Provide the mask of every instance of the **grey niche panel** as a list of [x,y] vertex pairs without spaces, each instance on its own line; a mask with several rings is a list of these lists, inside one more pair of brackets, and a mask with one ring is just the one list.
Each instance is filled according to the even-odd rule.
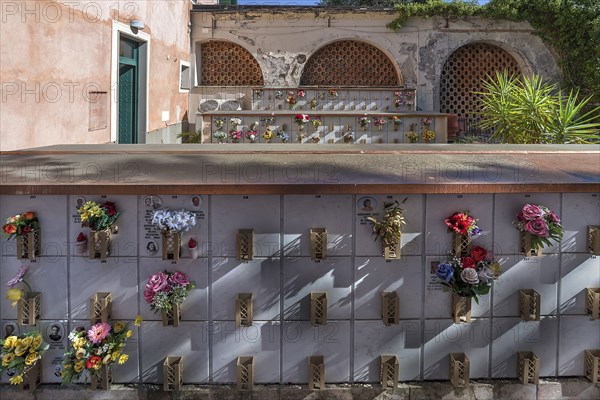
[[[516,219],[516,215],[522,210],[523,205],[528,204],[543,205],[556,213],[560,213],[560,194],[548,193],[534,193],[530,194],[499,194],[495,195],[494,222],[495,220],[494,231],[495,253],[507,255],[520,255],[519,232],[512,223]],[[558,251],[559,245],[555,243],[551,246],[543,248],[543,253],[553,253]]]
[[258,320],[270,320],[279,318],[280,308],[280,262],[278,258],[270,259],[255,259],[249,262],[238,261],[234,258],[214,258],[212,266],[212,320],[225,320],[234,321],[236,313],[236,297],[238,293],[253,293],[253,319]]
[[382,257],[364,258],[356,258],[354,306],[354,319],[381,319],[381,292],[390,292],[394,291],[398,293],[400,306],[400,319],[417,318],[421,317],[422,303],[416,299],[421,299],[423,278],[421,257],[413,256],[402,257],[401,263],[392,262],[388,263]]
[[[67,255],[68,251],[67,228],[66,195],[33,196],[13,195],[4,195],[0,197],[0,221],[4,224],[7,218],[29,211],[35,212],[39,220],[41,232],[41,257],[49,256],[53,258]],[[16,257],[16,237],[10,240],[6,240],[6,236],[2,235],[0,239],[0,251],[3,256],[7,256]]]
[[521,258],[522,257],[501,259],[502,274],[494,284],[494,316],[519,316],[518,305],[518,289],[533,289],[541,295],[541,315],[550,315],[556,313],[557,297],[557,285],[559,274],[559,255],[545,255],[541,257]]
[[[17,307],[12,307],[11,302],[6,297],[6,292],[9,288],[6,286],[6,282],[15,276],[21,265],[29,265],[28,270],[24,278],[30,286],[33,292],[41,292],[41,319],[63,319],[68,317],[67,300],[67,259],[63,257],[57,258],[39,258],[35,263],[23,262],[12,257],[9,257],[1,263],[0,274],[2,284],[0,286],[0,309],[3,318],[17,319]],[[25,284],[21,283],[14,287],[27,290]]]
[[[451,248],[453,236],[448,230],[444,220],[456,212],[469,211],[471,216],[479,220],[478,225],[482,230],[481,235],[473,239],[473,244],[483,246],[489,250],[493,243],[492,236],[493,220],[491,211],[493,208],[493,195],[489,194],[468,194],[463,195],[426,195],[426,219],[425,226],[426,238],[425,253],[428,255],[447,255]],[[497,249],[493,252],[498,253]]]
[[[118,228],[118,234],[113,234],[111,240],[111,245],[109,258],[113,258],[134,257],[138,255],[138,226],[136,221],[138,220],[138,205],[137,196],[117,195],[100,196],[94,195],[73,195],[68,197],[67,212],[70,236],[68,240],[72,250],[70,254],[75,254],[75,245],[78,234],[82,232],[89,237],[90,228],[83,228],[77,210],[79,205],[88,201],[94,201],[101,204],[107,201],[114,202],[117,209],[121,213],[115,224]],[[76,258],[88,258],[88,251],[82,255],[78,255]]]
[[141,328],[141,345],[142,363],[141,378],[144,383],[162,384],[162,367],[164,360],[167,356],[178,355],[184,355],[184,383],[207,383],[209,374],[209,339],[209,326],[207,322],[195,322],[181,321],[178,328],[168,327],[163,327],[161,321],[143,321]]
[[310,257],[310,228],[326,228],[328,233],[328,248],[327,252],[329,257],[342,256],[348,256],[352,254],[351,248],[352,244],[352,215],[353,207],[352,196],[340,195],[290,195],[284,197],[284,252],[285,256],[302,257]]
[[328,300],[328,320],[343,319],[349,319],[351,314],[352,266],[350,257],[339,257],[316,263],[307,258],[284,258],[284,317],[288,320],[310,320],[310,292],[326,292]]
[[[401,255],[421,255],[423,236],[423,195],[357,195],[354,207],[354,211],[356,215],[356,246],[355,251],[357,256],[382,256],[382,247],[380,239],[372,235],[372,223],[366,219],[369,217],[373,217],[378,220],[382,219],[384,214],[384,204],[396,201],[401,203],[400,207],[405,210],[404,214],[405,224],[402,229],[401,246]],[[405,198],[406,202],[402,203]]]
[[172,271],[178,271],[186,274],[190,280],[195,282],[196,287],[190,291],[185,301],[182,305],[181,310],[182,321],[187,321],[208,320],[208,260],[204,258],[199,258],[195,260],[187,259],[181,259],[175,263],[171,261],[158,258],[152,259],[142,258],[140,261],[140,274],[139,289],[138,293],[140,305],[140,313],[144,320],[161,320],[162,316],[160,312],[155,313],[151,310],[150,306],[145,300],[143,294],[147,281],[152,275],[165,270]]
[[600,320],[590,320],[588,316],[561,316],[558,371],[559,376],[583,376],[584,370],[584,350],[589,349],[600,349]]
[[379,382],[380,376],[380,354],[397,355],[399,362],[399,380],[403,381],[420,379],[421,322],[417,321],[403,321],[398,325],[383,327],[380,321],[355,321],[354,326],[354,382]]
[[112,319],[134,319],[138,313],[138,264],[136,258],[109,258],[105,264],[98,259],[90,260],[86,258],[80,257],[72,260],[70,264],[70,273],[69,277],[71,317],[75,319],[89,319],[89,299],[97,292],[112,292]]
[[350,321],[338,321],[334,322],[328,321],[327,325],[317,326],[311,326],[309,322],[284,322],[282,334],[283,338],[283,361],[282,382],[290,383],[306,384],[308,377],[307,357],[311,355],[319,355],[324,356],[326,383],[343,382],[349,381],[350,371],[350,354],[348,350],[350,346]]
[[600,257],[595,257],[589,254],[569,254],[563,253],[561,259],[561,277],[560,306],[561,314],[578,314],[582,315],[586,314],[586,307],[585,303],[586,299],[586,288],[596,288],[600,287]]
[[449,380],[449,353],[461,352],[466,354],[470,361],[471,379],[488,377],[490,323],[488,319],[474,319],[468,324],[453,324],[450,318],[442,320],[425,320],[424,367],[424,380]]
[[492,378],[518,378],[517,363],[517,351],[533,351],[540,359],[540,376],[556,376],[557,341],[558,329],[558,319],[554,317],[546,317],[538,321],[522,321],[521,318],[507,317],[509,318],[494,318],[491,327],[489,336],[492,341]]
[[564,253],[587,253],[586,247],[587,225],[600,225],[600,197],[598,194],[584,193],[566,193],[562,195],[562,211],[560,215],[565,232],[561,244],[561,251]]
[[239,229],[254,229],[254,257],[270,257],[280,252],[280,196],[274,195],[253,195],[247,196],[225,195],[213,195],[211,199],[212,237],[209,250],[209,254],[213,256],[230,257],[236,257],[236,236]]
[[236,361],[238,356],[254,356],[254,383],[280,383],[280,333],[281,327],[279,323],[263,321],[259,322],[255,321],[252,326],[236,328],[235,322],[214,322],[211,330],[213,347],[213,382],[220,383],[231,383],[236,382]]

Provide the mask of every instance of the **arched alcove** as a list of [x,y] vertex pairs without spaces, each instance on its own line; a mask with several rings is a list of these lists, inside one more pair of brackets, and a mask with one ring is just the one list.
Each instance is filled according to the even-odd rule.
[[264,85],[264,80],[262,71],[257,61],[251,53],[240,45],[226,41],[210,41],[200,44],[200,85],[205,86],[260,86]]
[[454,114],[464,117],[470,124],[480,119],[477,113],[481,108],[480,95],[473,92],[482,92],[482,80],[488,76],[494,76],[495,71],[500,71],[507,69],[509,73],[520,74],[521,70],[518,62],[509,52],[496,45],[482,42],[466,44],[454,51],[448,58],[443,67],[440,79],[440,112]]
[[394,64],[384,52],[371,44],[355,40],[342,40],[330,43],[319,49],[310,57],[305,66],[300,81],[300,85],[309,86],[366,87],[397,87],[403,84],[402,78]]

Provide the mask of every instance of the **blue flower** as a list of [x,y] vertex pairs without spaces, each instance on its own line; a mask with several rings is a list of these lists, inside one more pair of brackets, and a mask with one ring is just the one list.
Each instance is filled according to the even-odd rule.
[[440,263],[437,268],[436,273],[437,277],[439,278],[447,283],[449,283],[453,276],[454,272],[454,268],[451,264],[445,263]]

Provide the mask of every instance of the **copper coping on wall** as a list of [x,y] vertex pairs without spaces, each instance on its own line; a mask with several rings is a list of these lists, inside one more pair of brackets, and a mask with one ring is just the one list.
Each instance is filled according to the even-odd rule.
[[402,193],[469,193],[600,192],[600,148],[594,145],[423,145],[414,144],[364,145],[225,144],[220,145],[64,145],[0,153],[0,194],[11,195],[118,194],[375,194]]

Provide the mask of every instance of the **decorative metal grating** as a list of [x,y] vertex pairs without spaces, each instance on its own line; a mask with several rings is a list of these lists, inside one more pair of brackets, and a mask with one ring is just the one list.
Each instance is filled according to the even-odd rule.
[[346,40],[332,43],[323,47],[310,57],[304,68],[300,81],[301,85],[333,86],[338,87],[356,87],[361,86],[376,87],[399,86],[403,85],[403,77],[399,76],[393,63],[381,50],[374,46],[360,41]]
[[448,58],[442,70],[440,81],[440,112],[455,114],[466,117],[471,121],[479,120],[477,113],[481,108],[480,96],[472,92],[482,92],[481,81],[488,75],[493,76],[495,71],[501,71],[508,68],[509,73],[520,74],[520,69],[516,60],[508,52],[497,46],[485,43],[471,43],[459,48]]
[[264,81],[262,71],[258,63],[251,53],[239,45],[230,42],[220,41],[213,41],[201,44],[201,85],[210,86],[260,86],[264,85]]

